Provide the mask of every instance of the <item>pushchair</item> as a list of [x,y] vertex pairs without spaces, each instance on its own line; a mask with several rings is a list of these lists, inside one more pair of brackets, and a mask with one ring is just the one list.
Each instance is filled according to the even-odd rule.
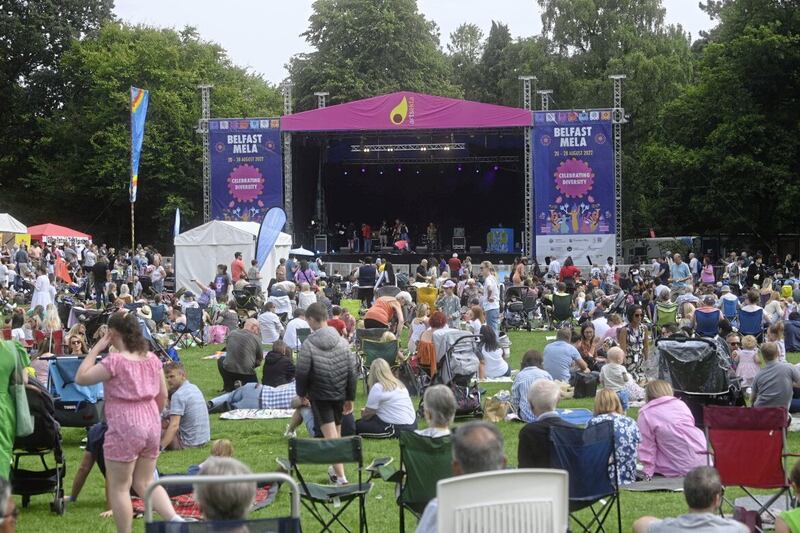
[[238,310],[241,318],[245,319],[250,318],[258,314],[263,305],[263,299],[260,295],[260,288],[255,285],[246,285],[241,289],[234,289],[232,293],[237,305]]
[[745,406],[739,378],[732,377],[731,362],[723,347],[713,339],[673,336],[657,340],[655,344],[655,353],[658,363],[658,377],[671,383],[676,396],[686,402],[694,417],[696,426],[703,428],[703,408],[708,405]]
[[[467,416],[479,417],[483,415],[481,396],[481,390],[473,379],[477,377],[479,363],[478,359],[480,336],[467,333],[461,330],[449,329],[436,330],[433,335],[433,343],[436,347],[437,361],[437,373],[428,384],[443,384],[453,391],[457,405],[456,416],[462,417]],[[424,406],[421,398],[419,406],[419,415],[424,417]],[[423,379],[421,383],[428,381]]]
[[527,287],[509,287],[506,291],[503,299],[504,305],[502,326],[505,332],[512,329],[532,331],[532,316],[537,308],[537,300],[535,292],[531,289]]
[[[31,415],[34,419],[34,432],[29,436],[18,438],[14,441],[13,464],[9,472],[14,494],[22,496],[22,506],[27,508],[31,495],[52,494],[54,499],[50,504],[51,511],[60,515],[64,514],[64,480],[66,469],[66,463],[61,445],[61,437],[59,425],[55,418],[55,408],[53,399],[44,387],[32,377],[26,386],[26,394]],[[23,457],[38,457],[43,470],[31,470],[23,467],[20,463]],[[49,466],[45,456],[53,454],[53,466]]]
[[83,386],[75,384],[75,377],[84,356],[63,356],[49,359],[48,370],[48,381],[47,390],[54,400],[55,413],[54,417],[62,427],[82,427],[87,428],[103,420],[103,384],[99,383],[91,386]]

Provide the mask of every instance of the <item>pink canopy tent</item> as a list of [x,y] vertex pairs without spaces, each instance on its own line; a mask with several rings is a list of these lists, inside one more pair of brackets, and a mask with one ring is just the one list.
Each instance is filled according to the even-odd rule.
[[281,120],[281,130],[286,131],[312,131],[383,130],[394,131],[428,129],[469,129],[519,127],[532,126],[532,114],[529,110],[403,91],[284,116]]
[[28,227],[28,232],[31,236],[31,241],[49,241],[62,239],[91,240],[92,236],[88,234],[66,227],[50,223],[37,225]]

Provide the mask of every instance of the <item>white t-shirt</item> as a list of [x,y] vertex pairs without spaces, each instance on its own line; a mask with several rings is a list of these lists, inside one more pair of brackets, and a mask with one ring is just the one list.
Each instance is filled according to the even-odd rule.
[[603,338],[610,327],[608,324],[607,317],[602,316],[591,321],[592,324],[595,330],[595,337],[599,338]]
[[306,292],[300,292],[298,296],[298,307],[305,310],[312,304],[317,302],[316,295],[311,291]]
[[503,351],[501,347],[493,351],[487,351],[484,346],[481,349],[483,359],[485,366],[485,374],[487,378],[496,378],[504,376],[508,370],[508,363],[502,358]]
[[0,263],[0,284],[4,284],[3,285],[7,282],[9,269],[8,268],[5,264]]
[[484,311],[490,310],[499,309],[499,288],[497,280],[493,275],[488,275],[484,281],[484,294],[482,304]]
[[284,330],[279,318],[275,313],[268,311],[258,315],[258,321],[261,333],[261,338],[262,344],[271,344],[279,339]]
[[367,408],[375,411],[377,416],[384,422],[389,424],[408,425],[413,424],[416,419],[416,414],[407,389],[403,386],[391,391],[384,391],[383,387],[380,382],[374,384],[369,392],[366,404]]
[[480,320],[476,318],[471,321],[468,322],[468,326],[470,331],[475,335],[476,335],[480,334],[480,330],[482,326]]
[[17,329],[12,329],[11,334],[11,340],[16,340],[24,344],[26,341],[26,336],[24,328],[15,328]]

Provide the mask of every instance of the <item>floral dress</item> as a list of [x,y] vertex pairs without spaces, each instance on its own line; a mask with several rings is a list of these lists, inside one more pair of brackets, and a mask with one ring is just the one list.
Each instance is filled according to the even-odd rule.
[[629,324],[626,328],[627,338],[627,345],[626,364],[637,363],[643,359],[646,327],[641,323],[638,328],[634,329]]
[[[589,420],[587,426],[595,425],[605,421],[613,421],[616,451],[615,452],[619,485],[625,485],[636,481],[636,468],[637,450],[642,437],[636,421],[627,416],[609,413],[595,416]],[[613,475],[610,465],[609,467],[609,476]]]

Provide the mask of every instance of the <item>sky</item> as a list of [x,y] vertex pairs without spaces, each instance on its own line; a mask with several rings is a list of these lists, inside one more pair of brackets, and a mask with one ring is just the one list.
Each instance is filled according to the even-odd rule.
[[[203,39],[216,42],[228,51],[229,56],[235,64],[262,75],[271,83],[279,83],[287,76],[284,66],[291,55],[309,51],[309,47],[300,34],[306,30],[313,0],[183,0],[116,0],[114,11],[120,19],[132,23],[180,29],[187,25],[196,27]],[[419,10],[440,26],[442,47],[449,41],[449,34],[464,22],[477,24],[487,35],[493,19],[507,24],[513,37],[525,37],[539,33],[541,29],[540,9],[536,0],[494,0],[489,11],[486,0],[418,0]],[[667,22],[681,25],[696,39],[700,31],[712,28],[712,21],[699,9],[697,0],[663,0]]]

